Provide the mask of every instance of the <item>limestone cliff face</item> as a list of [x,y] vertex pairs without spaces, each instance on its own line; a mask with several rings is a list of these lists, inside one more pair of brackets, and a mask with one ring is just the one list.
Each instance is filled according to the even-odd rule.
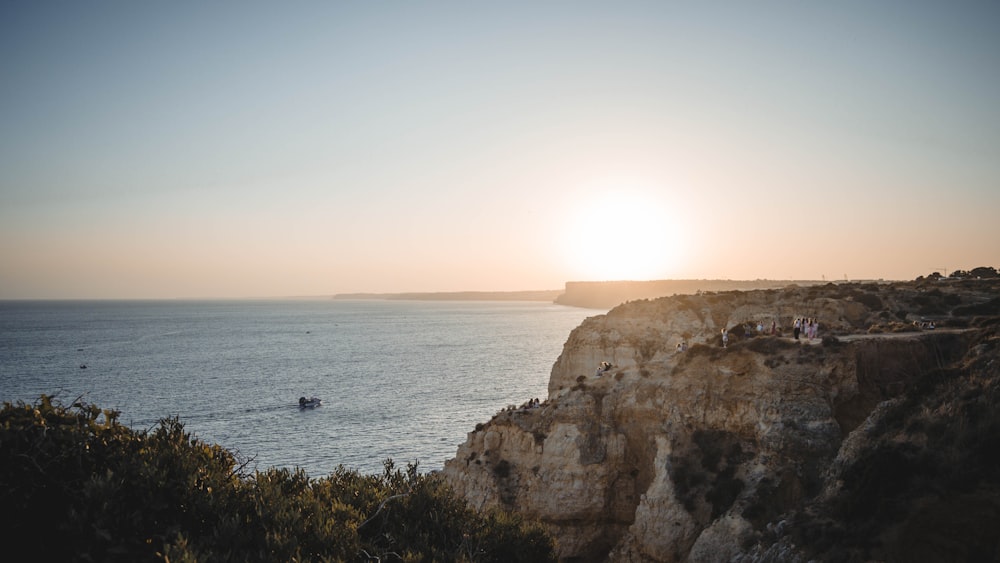
[[[907,326],[916,298],[930,291],[917,287],[831,287],[673,297],[624,304],[601,316],[590,318],[572,332],[552,370],[548,398],[540,407],[503,411],[471,433],[441,474],[473,507],[511,509],[542,522],[556,537],[560,556],[564,561],[706,561],[753,560],[805,560],[808,554],[789,540],[780,541],[789,517],[832,490],[830,468],[844,459],[843,445],[888,400],[902,397],[929,373],[966,356],[972,332],[940,328],[933,331],[867,335],[881,325]],[[787,330],[795,317],[819,317],[822,339],[793,341]],[[995,287],[982,293],[938,293],[953,309],[989,303]],[[743,337],[740,329],[745,321],[776,321],[782,335]],[[733,331],[728,348],[722,349],[719,333],[723,326]],[[612,363],[611,369],[598,376],[594,371],[603,360]],[[968,323],[953,317],[955,328],[969,329]],[[682,339],[690,345],[684,353],[675,349]]]

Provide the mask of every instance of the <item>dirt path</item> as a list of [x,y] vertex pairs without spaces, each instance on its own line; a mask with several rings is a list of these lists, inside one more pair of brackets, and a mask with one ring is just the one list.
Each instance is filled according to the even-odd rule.
[[963,329],[954,328],[950,329],[931,329],[916,331],[891,333],[853,334],[836,337],[841,341],[846,342],[859,340],[880,339],[901,339],[914,338],[933,333],[959,333],[966,332],[974,329]]

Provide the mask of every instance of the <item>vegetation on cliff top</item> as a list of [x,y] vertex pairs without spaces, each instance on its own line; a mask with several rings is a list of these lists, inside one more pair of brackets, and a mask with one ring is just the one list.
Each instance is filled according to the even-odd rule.
[[[381,475],[364,475],[341,468],[326,478],[312,479],[300,470],[273,469],[249,474],[229,451],[191,437],[177,419],[164,419],[152,431],[135,431],[119,423],[117,412],[77,402],[67,408],[45,395],[33,405],[5,403],[0,413],[0,503],[3,507],[0,534],[4,545],[43,561],[467,561],[554,561],[554,544],[540,528],[510,513],[475,513],[434,475],[421,475],[414,464],[401,471],[388,459]],[[50,541],[28,543],[41,531]]]

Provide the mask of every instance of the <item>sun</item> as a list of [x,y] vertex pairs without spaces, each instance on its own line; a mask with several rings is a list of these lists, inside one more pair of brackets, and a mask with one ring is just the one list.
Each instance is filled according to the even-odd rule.
[[595,281],[668,279],[678,272],[683,258],[682,227],[678,209],[670,208],[663,197],[648,189],[621,187],[611,187],[590,192],[570,211],[563,237],[562,250],[568,267],[577,279]]

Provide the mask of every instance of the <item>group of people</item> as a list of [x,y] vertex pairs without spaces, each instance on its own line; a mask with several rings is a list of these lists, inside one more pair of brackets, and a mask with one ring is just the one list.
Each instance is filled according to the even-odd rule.
[[606,361],[602,361],[596,371],[595,376],[599,377],[611,369],[611,364]]
[[796,318],[793,323],[793,335],[795,340],[799,340],[800,334],[810,340],[818,337],[818,330],[819,326],[818,319],[814,318]]
[[758,336],[766,334],[773,335],[777,334],[777,326],[776,321],[772,319],[769,323],[761,320],[759,320],[755,323],[751,321],[743,324],[744,335],[747,337],[753,336],[754,330]]
[[539,398],[534,398],[527,401],[520,406],[521,409],[525,409],[536,408],[540,406],[540,402]]
[[[749,321],[742,324],[743,338],[750,338],[754,336],[771,335],[780,335],[780,331],[776,321],[772,319],[768,322],[762,321]],[[801,336],[810,340],[818,338],[819,321],[816,317],[803,318],[795,318],[793,324],[793,338],[798,341]],[[729,341],[729,332],[728,328],[721,328],[721,335],[722,347],[727,348]],[[677,352],[685,350],[687,346],[686,341],[677,345]]]
[[513,412],[519,410],[524,410],[536,408],[540,407],[542,404],[539,398],[534,398],[522,403],[519,408],[512,404],[507,406],[496,414],[500,414],[506,412]]

